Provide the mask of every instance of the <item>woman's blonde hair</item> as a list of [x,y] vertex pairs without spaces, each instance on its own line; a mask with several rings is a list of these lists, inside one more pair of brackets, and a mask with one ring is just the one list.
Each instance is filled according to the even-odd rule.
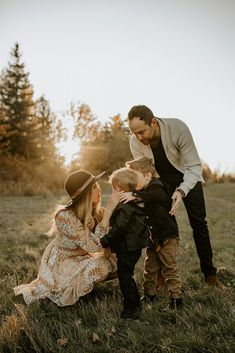
[[149,172],[151,173],[153,177],[156,177],[157,175],[156,170],[153,163],[153,160],[149,158],[145,157],[141,157],[130,161],[128,161],[125,163],[126,167],[131,169],[134,170],[142,172],[144,175]]
[[138,180],[138,175],[134,170],[127,168],[122,168],[113,172],[109,180],[113,187],[113,188],[117,187],[126,192],[131,191],[136,188]]
[[[72,210],[75,214],[77,218],[81,221],[87,231],[92,229],[94,225],[93,214],[94,211],[92,205],[92,186],[78,201],[71,205],[67,207],[63,205],[58,205],[55,210],[53,219],[52,220],[52,225],[50,229],[47,234],[51,236],[55,233],[56,229],[56,226],[55,221],[56,217],[61,211],[68,210]],[[95,212],[98,212],[99,206],[98,204],[95,209]]]

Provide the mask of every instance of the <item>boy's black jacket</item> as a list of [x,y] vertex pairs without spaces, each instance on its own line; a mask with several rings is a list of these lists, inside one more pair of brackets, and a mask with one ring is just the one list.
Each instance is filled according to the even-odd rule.
[[110,222],[111,227],[108,233],[100,240],[103,247],[109,247],[115,252],[122,252],[135,251],[143,248],[147,246],[149,241],[149,236],[150,234],[146,222],[146,218],[143,207],[138,206],[136,202],[131,201],[125,204],[120,202],[115,209],[112,215]]
[[171,196],[167,190],[167,186],[163,184],[160,180],[156,178],[152,178],[149,184],[143,189],[138,191],[136,189],[133,193],[133,195],[141,198],[144,202],[144,209],[148,218],[149,223],[152,234],[152,238],[155,243],[163,244],[164,240],[174,237],[178,237],[179,233],[178,228],[175,217],[170,215],[169,212],[171,208],[172,202]]

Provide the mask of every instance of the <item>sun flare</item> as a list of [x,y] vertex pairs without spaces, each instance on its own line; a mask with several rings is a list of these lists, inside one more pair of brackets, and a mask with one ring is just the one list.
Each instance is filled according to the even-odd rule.
[[63,139],[61,142],[56,145],[58,152],[60,156],[64,157],[64,159],[65,165],[69,165],[77,154],[79,153],[80,149],[80,144],[78,139],[73,139],[74,126],[72,121],[66,121],[62,123],[64,124],[63,125],[67,131],[67,139],[64,141]]
[[68,165],[71,163],[75,156],[79,151],[80,150],[80,146],[78,142],[71,139],[71,140],[64,141],[58,144],[57,147],[59,154],[64,157],[65,161],[65,164]]

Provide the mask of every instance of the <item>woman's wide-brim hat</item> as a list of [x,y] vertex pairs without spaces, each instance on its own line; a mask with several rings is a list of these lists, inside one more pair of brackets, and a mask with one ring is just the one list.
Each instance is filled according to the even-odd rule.
[[64,186],[66,191],[70,197],[71,199],[64,207],[68,207],[72,205],[80,199],[89,191],[93,184],[105,174],[105,172],[103,172],[99,175],[95,176],[88,172],[83,170],[79,170],[70,174],[67,178]]

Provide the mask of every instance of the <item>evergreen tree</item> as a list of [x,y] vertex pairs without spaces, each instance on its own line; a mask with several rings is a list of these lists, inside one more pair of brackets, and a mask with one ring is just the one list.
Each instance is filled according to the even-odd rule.
[[25,72],[25,65],[21,61],[21,56],[18,43],[17,42],[11,52],[11,59],[6,70],[2,73],[0,83],[0,104],[2,113],[0,117],[0,125],[5,128],[0,129],[0,138],[1,146],[11,154],[23,156],[27,158],[37,158],[37,146],[35,142],[35,131],[37,130],[38,120],[34,114],[35,103],[33,100],[33,89],[28,78],[29,74]]
[[35,115],[38,120],[38,125],[37,130],[35,136],[35,142],[37,143],[37,147],[38,151],[37,152],[41,160],[52,158],[56,158],[56,150],[55,146],[57,135],[56,116],[52,113],[49,102],[44,98],[46,97],[42,96],[36,100],[35,105]]
[[0,151],[2,151],[6,149],[9,143],[9,133],[10,125],[5,122],[4,119],[5,115],[4,114],[4,110],[2,106],[0,104]]

